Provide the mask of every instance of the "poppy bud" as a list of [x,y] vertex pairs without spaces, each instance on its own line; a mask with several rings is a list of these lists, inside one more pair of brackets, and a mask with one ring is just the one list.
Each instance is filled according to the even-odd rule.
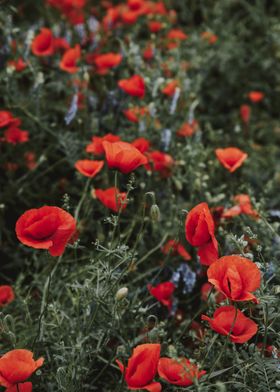
[[159,208],[157,204],[153,204],[151,207],[150,212],[150,214],[152,221],[156,222],[160,221],[160,212]]
[[128,293],[128,289],[127,287],[123,287],[119,289],[116,294],[115,297],[116,300],[119,301],[123,300],[127,295]]

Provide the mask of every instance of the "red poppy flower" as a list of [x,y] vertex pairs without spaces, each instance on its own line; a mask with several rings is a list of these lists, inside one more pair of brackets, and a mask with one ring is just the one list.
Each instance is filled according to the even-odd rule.
[[115,168],[121,171],[122,173],[127,174],[133,171],[138,168],[138,167],[147,163],[147,158],[135,147],[132,144],[124,142],[118,142],[112,143],[105,141],[102,143],[104,148],[107,162],[109,168]]
[[121,54],[113,53],[106,53],[108,54],[104,54],[96,55],[94,61],[94,62],[99,72],[102,71],[102,73],[106,72],[109,69],[117,66],[121,63],[122,59],[122,55]]
[[157,21],[150,21],[148,24],[149,29],[152,33],[156,33],[160,31],[163,27],[163,24],[161,22]]
[[243,163],[247,158],[249,156],[241,150],[237,148],[233,147],[229,147],[227,148],[221,149],[217,149],[215,150],[216,156],[217,158],[224,167],[231,173],[237,170]]
[[79,45],[77,45],[73,48],[71,48],[66,51],[63,56],[60,62],[60,68],[65,71],[69,73],[75,73],[80,69],[77,67],[77,63],[80,59],[81,55],[81,50]]
[[218,244],[214,234],[215,230],[215,224],[207,203],[200,203],[189,212],[186,219],[185,224],[185,232],[187,241],[193,246],[198,247],[198,254],[200,257],[200,262],[205,265],[209,265],[213,262],[218,259]]
[[59,37],[55,37],[54,40],[54,45],[55,51],[62,51],[62,52],[69,49],[70,47],[69,43],[68,42],[65,38]]
[[246,104],[242,105],[241,104],[240,111],[240,116],[242,120],[245,123],[243,124],[248,124],[250,120],[251,114],[251,109],[249,105],[244,105]]
[[134,107],[123,111],[123,112],[126,118],[130,121],[136,123],[138,123],[140,118],[146,115],[147,113],[147,108],[145,107]]
[[161,176],[165,178],[170,176],[175,163],[174,160],[170,154],[164,153],[160,151],[152,151],[147,154],[147,155],[149,162],[146,166],[147,171],[148,170],[152,170],[160,173]]
[[251,203],[250,196],[246,194],[239,194],[241,195],[236,195],[234,198],[235,203],[238,203],[235,206],[225,210],[224,211],[222,215],[223,218],[231,218],[239,215],[242,214],[248,215],[254,218],[258,218],[259,216],[258,212],[254,210]]
[[132,96],[139,97],[140,99],[144,98],[145,94],[145,84],[144,80],[141,76],[137,75],[135,75],[130,78],[126,79],[123,79],[118,82],[118,86],[124,91],[128,94]]
[[115,212],[118,212],[121,208],[123,211],[126,207],[127,205],[127,201],[126,196],[128,195],[124,192],[120,192],[118,188],[114,187],[112,187],[105,190],[99,189],[95,189],[91,192],[93,197],[98,199],[104,206],[110,209]]
[[154,3],[149,1],[147,2],[148,8],[148,13],[152,15],[167,15],[168,12],[165,5],[163,1],[158,1]]
[[18,144],[27,142],[29,139],[29,132],[27,131],[25,131],[15,127],[12,124],[4,133],[4,138],[5,142],[13,144]]
[[137,22],[137,20],[141,14],[140,10],[131,10],[127,7],[123,7],[120,15],[122,22],[126,24],[131,25]]
[[127,368],[118,360],[116,361],[122,373],[124,373],[124,377],[129,389],[142,389],[146,390],[150,392],[160,392],[162,388],[161,389],[161,384],[157,382],[152,382],[157,372],[157,368],[159,360],[161,347],[160,344],[143,344],[137,346],[133,351],[132,355],[128,361]]
[[0,111],[0,128],[1,128],[12,125],[15,127],[16,127],[20,125],[20,120],[14,117],[13,116],[11,112],[7,111]]
[[32,392],[32,383],[30,382],[26,382],[24,383],[19,383],[10,387],[9,387],[4,391],[7,392]]
[[190,123],[187,122],[183,124],[182,125],[181,127],[176,133],[177,136],[185,137],[189,137],[193,135],[197,130],[198,128],[198,124],[195,120]]
[[175,40],[182,41],[187,39],[188,37],[182,30],[178,29],[173,29],[168,32],[167,37],[170,40]]
[[12,60],[8,61],[8,65],[11,67],[15,67],[13,68],[17,71],[15,72],[20,72],[24,70],[27,66],[27,65],[23,60],[21,57],[16,60]]
[[25,164],[29,170],[33,170],[37,165],[36,159],[36,155],[32,152],[31,151],[27,151],[24,155]]
[[130,9],[131,8],[133,10],[137,10],[141,8],[143,5],[145,1],[146,0],[127,0],[127,3]]
[[94,136],[92,139],[92,143],[87,146],[86,148],[86,152],[95,154],[96,155],[100,155],[104,154],[104,152],[103,141],[107,141],[112,143],[115,142],[120,141],[120,137],[109,133],[102,137]]
[[201,299],[206,302],[208,302],[209,297],[210,293],[214,296],[215,302],[218,304],[226,299],[226,296],[220,292],[217,292],[213,287],[213,285],[207,282],[203,284],[200,291],[201,293]]
[[83,175],[87,177],[93,178],[100,172],[104,165],[104,161],[96,161],[90,160],[84,159],[86,160],[80,160],[75,163],[75,168]]
[[175,93],[177,87],[179,87],[179,84],[177,80],[172,80],[174,81],[170,81],[162,90],[162,93],[168,96],[173,96]]
[[257,324],[253,321],[245,316],[241,311],[237,309],[233,306],[222,306],[214,312],[213,319],[212,319],[205,315],[202,315],[201,319],[209,322],[211,328],[218,333],[222,335],[228,336],[232,342],[241,344],[246,342],[252,338],[257,332],[258,328]]
[[249,259],[236,255],[229,256],[224,256],[213,263],[209,268],[207,272],[209,282],[214,285],[216,289],[224,294],[228,298],[234,301],[249,301],[251,300],[257,303],[257,298],[251,293],[260,287],[261,278],[261,274],[257,266]]
[[16,224],[16,234],[18,238],[23,244],[36,249],[47,249],[52,256],[58,256],[62,255],[67,244],[76,231],[76,221],[69,213],[58,207],[50,206],[46,206],[39,208],[26,211],[18,220]]
[[253,209],[250,198],[250,196],[246,194],[239,194],[234,197],[234,201],[239,205],[241,209],[241,213],[257,218],[259,217],[259,215],[257,211]]
[[261,102],[264,98],[264,93],[263,93],[259,91],[251,91],[248,95],[249,98],[251,102],[256,103]]
[[106,30],[113,28],[120,16],[120,11],[118,6],[116,7],[110,7],[107,11],[107,12],[102,21],[103,28]]
[[12,287],[8,285],[1,285],[0,288],[0,307],[6,306],[7,305],[13,301],[15,297],[14,292]]
[[170,312],[172,305],[172,296],[175,289],[175,285],[172,282],[169,281],[161,283],[154,287],[153,286],[149,284],[147,287],[151,295],[155,297],[161,304],[167,307]]
[[42,28],[40,33],[34,38],[31,47],[32,53],[37,56],[49,56],[53,55],[54,51],[54,40],[51,29],[46,28]]
[[18,383],[24,382],[26,380],[39,368],[43,365],[44,359],[40,357],[36,362],[33,358],[33,352],[23,349],[15,349],[4,354],[0,359],[0,385],[6,387],[10,387]]
[[218,40],[218,36],[213,33],[209,31],[206,31],[201,33],[201,38],[205,40],[210,44],[214,44]]
[[190,255],[186,250],[182,244],[178,241],[173,239],[169,240],[168,240],[166,244],[162,247],[162,252],[167,255],[167,254],[171,253],[173,255],[179,254],[183,259],[187,261],[191,260],[191,256]]
[[158,366],[158,370],[159,376],[170,384],[177,385],[182,387],[186,387],[191,385],[207,372],[203,370],[199,371],[198,367],[194,364],[190,362],[187,358],[182,358],[174,359],[165,357],[161,357],[159,361]]
[[147,44],[147,45],[143,52],[143,56],[144,60],[148,61],[152,59],[153,59],[155,51],[154,47],[150,44]]
[[147,152],[150,147],[150,141],[144,138],[137,138],[139,139],[135,139],[131,144],[135,147],[142,153],[145,154],[143,153]]

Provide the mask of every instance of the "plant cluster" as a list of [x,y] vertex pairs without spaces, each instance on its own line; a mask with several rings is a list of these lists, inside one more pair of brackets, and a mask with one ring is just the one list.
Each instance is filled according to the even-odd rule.
[[279,231],[280,145],[279,130],[280,48],[279,1],[210,1],[206,4],[191,0],[125,0],[119,1],[61,0],[0,1],[0,84],[2,93],[0,100],[0,256],[2,261],[0,288],[0,389],[7,392],[62,391],[66,392],[145,390],[152,392],[189,390],[194,392],[277,391],[280,387],[280,312],[280,236]]

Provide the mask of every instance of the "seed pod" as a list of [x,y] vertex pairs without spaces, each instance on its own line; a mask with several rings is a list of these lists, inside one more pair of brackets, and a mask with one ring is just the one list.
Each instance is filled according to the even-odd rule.
[[161,221],[160,220],[160,212],[159,208],[157,204],[153,204],[151,207],[150,212],[151,219],[155,222]]
[[127,296],[128,292],[128,288],[127,287],[123,287],[119,289],[116,294],[115,297],[117,301],[121,301],[122,300]]

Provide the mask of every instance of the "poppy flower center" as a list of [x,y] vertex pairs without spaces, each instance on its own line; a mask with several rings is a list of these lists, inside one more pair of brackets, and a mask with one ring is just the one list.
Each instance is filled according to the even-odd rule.
[[242,293],[243,287],[242,280],[238,271],[235,266],[231,266],[233,267],[229,268],[223,280],[224,292],[225,292],[227,296],[231,297],[233,299],[237,299],[239,298],[241,293]]

